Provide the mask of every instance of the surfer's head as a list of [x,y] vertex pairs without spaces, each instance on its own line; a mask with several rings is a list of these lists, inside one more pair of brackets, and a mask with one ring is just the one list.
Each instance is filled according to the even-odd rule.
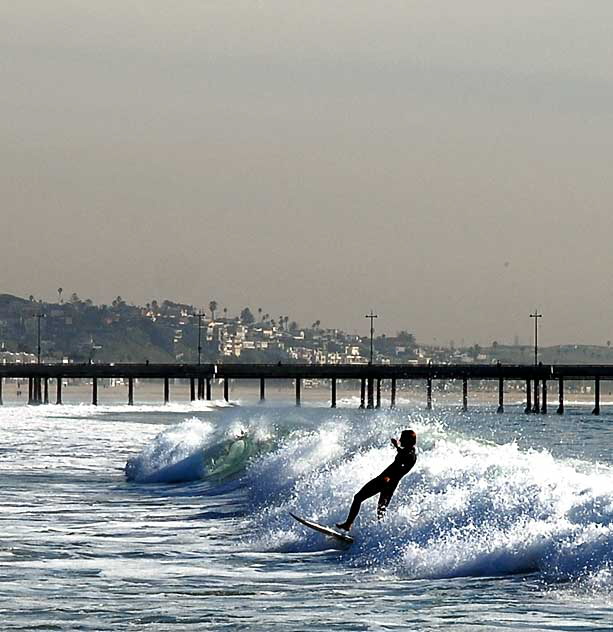
[[416,442],[416,434],[413,430],[407,429],[408,430],[403,430],[400,436],[400,444],[404,447],[411,447],[415,446]]

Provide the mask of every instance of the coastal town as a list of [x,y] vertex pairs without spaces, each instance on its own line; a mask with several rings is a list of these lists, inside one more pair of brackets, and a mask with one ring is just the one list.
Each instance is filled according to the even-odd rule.
[[[41,361],[50,363],[141,362],[173,363],[230,362],[329,364],[367,364],[370,360],[370,336],[350,334],[336,328],[326,328],[318,320],[306,328],[283,314],[275,318],[261,308],[253,310],[245,306],[238,315],[231,315],[215,301],[210,301],[207,310],[168,300],[160,302],[154,300],[143,306],[130,305],[119,296],[109,305],[96,305],[90,300],[81,300],[75,293],[65,302],[60,295],[56,303],[21,298],[6,294],[0,295],[0,363],[26,363],[38,361],[39,344]],[[380,335],[373,338],[373,356],[378,363],[421,362],[430,360],[417,345],[413,334],[401,330],[394,338]]]
[[[230,363],[286,363],[326,365],[401,364],[477,364],[504,363],[529,364],[534,360],[533,344],[502,344],[496,341],[486,346],[476,344],[456,346],[451,340],[447,345],[420,344],[408,328],[391,335],[376,333],[370,338],[370,323],[365,319],[364,333],[350,333],[317,321],[305,326],[286,315],[273,316],[261,307],[245,307],[235,315],[212,299],[204,308],[169,300],[147,302],[144,306],[129,304],[119,295],[108,304],[96,305],[91,299],[82,299],[75,292],[65,299],[61,287],[54,302],[0,293],[0,363],[179,363],[219,362]],[[613,363],[610,340],[601,345],[593,346],[568,344],[540,349],[540,359],[550,363]]]

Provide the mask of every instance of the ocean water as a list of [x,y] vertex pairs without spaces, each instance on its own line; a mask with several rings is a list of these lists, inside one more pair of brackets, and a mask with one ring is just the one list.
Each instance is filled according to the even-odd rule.
[[[428,412],[409,402],[395,410],[359,411],[353,399],[334,411],[324,406],[190,404],[123,406],[3,406],[0,410],[0,628],[4,630],[520,630],[613,630],[613,414],[591,417],[588,407],[570,406],[565,416],[525,416],[518,405],[499,416],[483,406],[462,414],[456,407]],[[414,470],[401,482],[384,521],[375,520],[375,498],[365,502],[354,528],[355,544],[346,548],[298,524],[288,514],[288,510],[330,525],[344,517],[355,491],[395,457],[388,439],[408,426],[418,433],[419,456]]]

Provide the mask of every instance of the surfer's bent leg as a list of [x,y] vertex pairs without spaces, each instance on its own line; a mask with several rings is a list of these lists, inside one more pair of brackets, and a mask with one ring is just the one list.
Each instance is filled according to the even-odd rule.
[[382,491],[382,482],[378,477],[365,484],[355,495],[349,511],[349,515],[344,523],[339,523],[335,526],[345,530],[350,530],[352,525],[360,510],[361,505],[364,500],[373,496]]
[[390,482],[386,483],[384,488],[381,492],[379,496],[378,504],[377,509],[377,517],[379,521],[384,517],[387,507],[389,504],[397,486],[397,483]]

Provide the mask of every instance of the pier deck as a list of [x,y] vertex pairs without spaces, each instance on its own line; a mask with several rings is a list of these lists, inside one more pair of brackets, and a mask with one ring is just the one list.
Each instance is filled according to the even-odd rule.
[[564,381],[569,380],[590,380],[594,382],[594,414],[600,413],[600,381],[613,379],[613,365],[506,365],[498,364],[476,365],[433,364],[425,365],[315,365],[293,364],[152,364],[0,364],[0,403],[2,403],[2,382],[4,378],[20,378],[29,380],[29,404],[49,403],[48,381],[54,378],[57,382],[56,403],[62,403],[62,379],[87,379],[92,381],[92,403],[97,404],[97,380],[107,378],[122,378],[128,380],[128,403],[133,403],[134,379],[164,379],[164,401],[169,402],[169,379],[190,379],[190,399],[211,399],[211,380],[223,380],[224,399],[229,400],[229,380],[260,380],[260,400],[265,400],[265,380],[295,380],[297,406],[301,404],[301,384],[304,379],[330,380],[332,406],[336,407],[336,394],[337,380],[359,380],[361,384],[361,405],[372,409],[381,405],[381,381],[391,381],[391,406],[395,405],[397,380],[425,380],[427,388],[427,407],[432,408],[432,380],[463,380],[463,409],[468,407],[468,380],[496,380],[499,387],[499,413],[504,411],[504,380],[526,381],[526,412],[547,413],[548,382],[558,382],[558,414],[564,413]]

